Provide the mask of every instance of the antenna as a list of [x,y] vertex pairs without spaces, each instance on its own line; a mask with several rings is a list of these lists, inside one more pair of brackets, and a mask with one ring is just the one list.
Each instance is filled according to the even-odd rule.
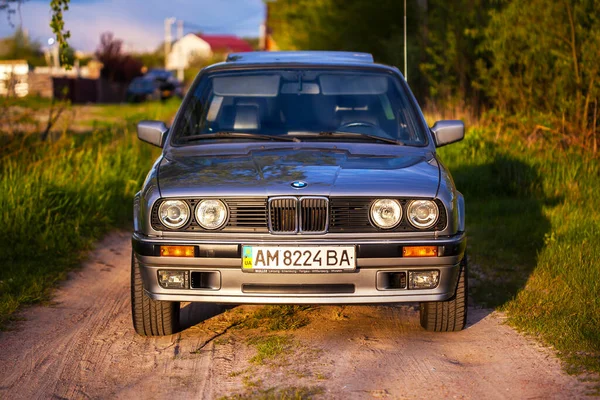
[[[177,78],[180,82],[184,80],[184,69],[185,63],[183,53],[183,49],[180,43],[177,46]],[[184,28],[184,21],[180,20],[177,20],[177,39],[178,41],[183,38]]]
[[406,0],[404,0],[404,76],[406,81],[408,81],[407,68],[407,18],[406,13],[407,15],[406,8]]

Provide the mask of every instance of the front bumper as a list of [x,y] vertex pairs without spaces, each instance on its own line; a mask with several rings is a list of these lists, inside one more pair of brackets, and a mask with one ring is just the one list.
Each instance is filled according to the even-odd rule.
[[[173,240],[150,238],[134,233],[132,240],[134,254],[140,265],[145,292],[154,300],[189,302],[206,302],[244,304],[354,304],[441,301],[451,298],[455,293],[460,264],[465,252],[466,238],[464,232],[449,237],[408,240],[404,239],[379,241],[369,240],[359,241],[355,239],[328,241],[326,245],[356,245],[357,267],[355,271],[340,273],[255,273],[242,272],[241,244],[225,244],[201,242],[194,240]],[[388,289],[381,279],[391,272],[405,272],[436,269],[440,272],[439,285],[433,289]],[[209,288],[167,289],[158,284],[158,273],[160,269],[180,269],[192,272],[205,272],[210,273],[212,283]],[[159,245],[195,245],[197,258],[159,257]],[[438,246],[439,253],[438,257],[402,257],[402,245]],[[302,245],[324,245],[323,241],[303,242]],[[293,245],[298,243],[283,241],[270,244]],[[244,245],[256,245],[265,244],[245,241]]]

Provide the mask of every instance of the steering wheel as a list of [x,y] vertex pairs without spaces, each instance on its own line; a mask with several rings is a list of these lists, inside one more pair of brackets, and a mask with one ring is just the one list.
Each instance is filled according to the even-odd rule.
[[370,122],[364,121],[355,121],[351,122],[348,122],[343,124],[338,128],[347,128],[363,126],[368,127],[378,128],[379,127],[375,124]]

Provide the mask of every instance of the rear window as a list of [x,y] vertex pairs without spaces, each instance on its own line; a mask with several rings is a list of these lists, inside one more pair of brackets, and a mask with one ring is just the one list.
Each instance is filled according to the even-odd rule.
[[426,138],[414,109],[395,75],[384,72],[346,69],[269,69],[245,71],[221,71],[206,75],[193,87],[181,110],[172,140],[174,144],[188,144],[187,137],[224,132],[254,133],[276,136],[297,136],[303,140],[317,140],[310,133],[335,132],[361,133],[399,141],[407,145],[422,146],[426,144]]

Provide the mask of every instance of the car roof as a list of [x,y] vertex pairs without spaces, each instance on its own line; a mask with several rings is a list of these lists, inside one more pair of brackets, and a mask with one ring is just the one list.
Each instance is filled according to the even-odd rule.
[[277,51],[273,52],[264,51],[250,52],[230,53],[225,62],[232,63],[250,63],[254,64],[261,63],[288,63],[292,62],[313,63],[364,63],[373,64],[374,60],[372,55],[368,53],[356,52],[328,51]]
[[399,73],[397,68],[382,64],[375,63],[372,55],[368,53],[335,51],[277,51],[273,52],[259,51],[251,52],[230,53],[225,62],[219,63],[206,67],[207,72],[210,70],[233,69],[250,69],[267,67],[288,66],[324,66],[347,67],[367,67],[381,69],[393,70]]

